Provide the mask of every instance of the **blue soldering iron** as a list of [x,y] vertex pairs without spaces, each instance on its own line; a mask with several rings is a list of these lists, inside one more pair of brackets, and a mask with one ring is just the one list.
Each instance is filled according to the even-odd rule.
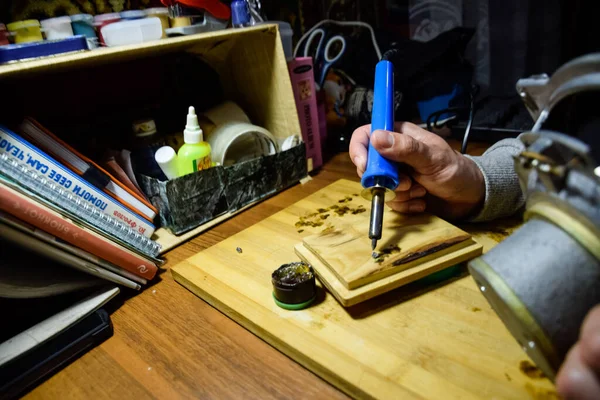
[[[396,198],[395,190],[399,183],[398,170],[398,165],[382,156],[369,143],[366,169],[361,182],[364,189],[361,195],[372,202],[369,231],[369,237],[372,241],[372,250],[376,248],[378,239],[381,239],[384,208],[384,203]],[[384,59],[376,65],[373,109],[372,114],[371,134],[376,130],[394,131],[394,68],[391,62]]]

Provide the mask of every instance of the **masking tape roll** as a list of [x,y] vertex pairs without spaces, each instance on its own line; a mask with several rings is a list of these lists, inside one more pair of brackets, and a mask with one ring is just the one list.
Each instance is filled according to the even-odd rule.
[[272,155],[278,151],[277,141],[271,133],[265,129],[249,123],[243,122],[227,122],[216,127],[205,139],[211,145],[211,156],[213,161],[225,166],[243,162],[263,156]]
[[235,103],[231,101],[227,101],[203,113],[201,117],[201,125],[204,131],[205,139],[211,146],[211,159],[215,162],[225,166],[246,161],[263,156],[272,155],[278,152],[279,146],[275,137],[266,129],[252,124],[245,112]]

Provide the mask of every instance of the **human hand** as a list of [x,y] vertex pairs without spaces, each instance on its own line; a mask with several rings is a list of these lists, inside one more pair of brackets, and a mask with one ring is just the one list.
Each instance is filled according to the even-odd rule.
[[589,312],[584,321],[581,328],[579,341],[572,347],[558,373],[556,383],[559,394],[566,400],[574,399],[591,400],[600,398],[600,304]]
[[[453,150],[447,142],[438,136],[408,122],[396,122],[395,127],[396,132],[374,131],[371,143],[380,154],[386,158],[403,164],[400,168],[400,181],[395,199],[387,204],[393,209],[403,213],[420,213],[426,209],[448,219],[457,219],[464,218],[478,209],[485,199],[485,181],[482,173],[473,161]],[[362,177],[366,167],[369,140],[370,124],[356,129],[350,143],[350,156],[357,169],[358,175]]]

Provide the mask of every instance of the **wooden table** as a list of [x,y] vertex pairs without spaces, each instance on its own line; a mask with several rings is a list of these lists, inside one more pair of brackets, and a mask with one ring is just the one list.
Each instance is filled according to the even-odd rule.
[[[244,329],[175,282],[169,272],[165,270],[152,286],[135,296],[122,296],[124,303],[113,302],[111,316],[115,332],[113,336],[98,347],[90,351],[29,393],[28,398],[95,398],[162,398],[258,398],[262,399],[283,398],[340,399],[345,395]],[[309,183],[296,186],[254,207],[167,253],[167,269],[181,261],[256,223],[341,178],[359,180],[347,153],[336,155]],[[482,154],[486,145],[471,145],[469,153]]]

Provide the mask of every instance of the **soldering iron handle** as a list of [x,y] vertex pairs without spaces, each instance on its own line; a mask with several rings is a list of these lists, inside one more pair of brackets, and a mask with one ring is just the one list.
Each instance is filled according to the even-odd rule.
[[[376,66],[375,78],[374,99],[372,114],[371,134],[377,130],[383,130],[394,131],[394,66],[390,61],[382,60]],[[393,191],[398,185],[398,165],[380,155],[376,149],[369,143],[368,150],[367,166],[362,178],[362,186],[366,188],[371,188],[377,183]]]

